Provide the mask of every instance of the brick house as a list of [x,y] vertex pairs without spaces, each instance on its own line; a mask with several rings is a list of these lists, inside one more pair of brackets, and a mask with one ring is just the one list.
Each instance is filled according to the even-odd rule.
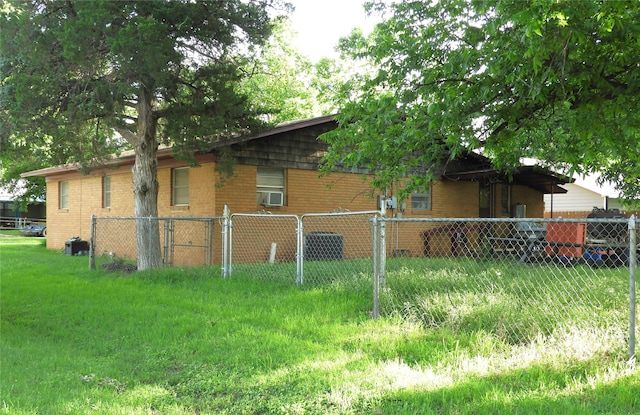
[[[179,217],[221,216],[226,204],[232,213],[252,213],[266,209],[275,214],[296,214],[328,212],[338,209],[357,211],[378,209],[378,192],[370,187],[362,173],[338,172],[319,177],[318,165],[327,147],[317,136],[337,127],[332,115],[284,124],[260,134],[225,143],[225,152],[233,161],[232,175],[221,180],[219,172],[222,163],[217,151],[196,156],[199,166],[193,167],[173,157],[171,149],[158,150],[159,216]],[[513,174],[511,182],[492,167],[486,158],[470,153],[453,161],[426,193],[416,194],[393,210],[388,211],[389,216],[400,213],[405,217],[512,217],[514,205],[527,205],[527,217],[542,217],[544,210],[544,193],[565,193],[558,185],[568,182],[568,178],[528,166]],[[90,236],[90,216],[131,216],[133,212],[133,193],[131,168],[134,162],[133,152],[127,152],[88,174],[82,174],[76,165],[58,166],[25,173],[24,177],[45,176],[47,185],[47,248],[62,249],[70,237],[78,236],[87,241]]]

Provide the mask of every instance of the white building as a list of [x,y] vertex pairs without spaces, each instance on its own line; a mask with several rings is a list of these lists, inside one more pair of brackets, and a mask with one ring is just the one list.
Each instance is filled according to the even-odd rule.
[[597,184],[597,177],[591,176],[585,177],[575,176],[575,182],[563,185],[568,192],[564,194],[548,194],[544,195],[545,205],[545,216],[551,217],[566,216],[570,212],[591,212],[594,207],[602,209],[617,209],[624,210],[619,197],[619,192],[609,184],[605,183],[602,185]]

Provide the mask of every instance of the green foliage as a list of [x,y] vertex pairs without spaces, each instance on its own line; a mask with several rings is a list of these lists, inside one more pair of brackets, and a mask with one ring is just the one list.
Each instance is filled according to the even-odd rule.
[[[269,17],[271,9],[288,10],[279,0],[264,0],[257,2],[227,1],[224,8],[212,1],[139,2],[135,1],[10,1],[0,13],[0,29],[3,34],[0,44],[0,149],[4,163],[26,170],[78,161],[88,168],[100,163],[105,157],[140,144],[155,147],[160,143],[172,144],[188,157],[197,149],[210,148],[213,142],[263,126],[261,117],[275,108],[265,105],[253,106],[239,87],[254,54],[269,36],[273,24]],[[16,178],[11,171],[7,177]]]
[[631,199],[640,196],[638,96],[640,91],[638,57],[640,53],[640,4],[633,2],[599,1],[527,1],[513,0],[497,2],[456,0],[429,2],[401,1],[388,6],[376,1],[368,7],[375,11],[387,11],[387,17],[368,38],[355,34],[341,43],[344,51],[377,69],[373,73],[351,79],[341,92],[340,128],[324,136],[333,146],[327,160],[328,167],[340,165],[375,171],[377,187],[392,187],[399,178],[410,176],[430,179],[450,160],[463,151],[481,150],[501,169],[508,170],[518,165],[521,157],[532,157],[563,171],[601,172]]
[[242,88],[255,106],[266,108],[278,108],[275,112],[269,115],[269,121],[274,124],[327,114],[327,104],[322,102],[314,81],[317,70],[307,57],[300,54],[292,45],[290,37],[292,33],[288,21],[284,20],[278,23],[272,36],[266,44],[251,71],[250,76],[246,78],[242,84]]

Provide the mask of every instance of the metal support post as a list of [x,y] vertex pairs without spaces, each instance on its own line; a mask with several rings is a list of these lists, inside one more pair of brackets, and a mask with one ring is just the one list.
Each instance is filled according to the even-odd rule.
[[228,276],[230,276],[229,261],[229,232],[230,222],[229,207],[225,203],[223,212],[222,235],[222,273],[223,279],[227,279]]
[[96,270],[95,258],[95,254],[96,226],[97,219],[95,215],[92,215],[91,218],[90,239],[89,244],[89,270]]
[[378,217],[374,217],[371,219],[373,228],[372,237],[373,272],[373,302],[372,315],[373,319],[377,319],[379,316],[379,291],[380,279],[379,270],[380,272],[379,247],[379,234]]
[[635,215],[632,215],[629,221],[629,273],[630,277],[629,282],[630,292],[629,305],[629,362],[633,365],[635,361],[636,321],[636,279],[637,263],[638,259],[637,254],[638,245],[637,238],[637,224]]
[[304,281],[304,227],[302,218],[298,217],[297,218],[298,225],[297,230],[297,234],[296,265],[296,285],[302,285]]
[[380,221],[379,225],[380,229],[379,246],[379,284],[383,289],[386,285],[386,259],[387,255],[386,248],[386,220],[383,216]]

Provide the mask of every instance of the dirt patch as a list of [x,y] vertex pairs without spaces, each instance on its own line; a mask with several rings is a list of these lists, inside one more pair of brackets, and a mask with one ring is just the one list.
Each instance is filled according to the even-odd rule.
[[116,259],[112,261],[99,266],[109,272],[123,272],[129,274],[133,272],[137,271],[137,266],[133,264],[124,263],[121,259]]

